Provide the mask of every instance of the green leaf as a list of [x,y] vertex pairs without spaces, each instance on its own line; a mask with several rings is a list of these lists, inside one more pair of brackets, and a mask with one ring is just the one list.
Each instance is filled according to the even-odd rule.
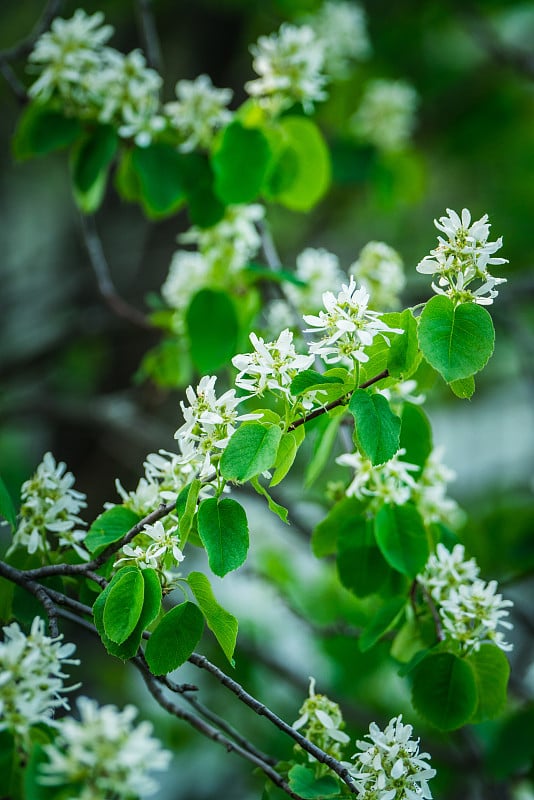
[[433,449],[432,432],[429,420],[422,408],[411,403],[404,403],[401,414],[400,448],[405,449],[406,453],[402,456],[402,460],[411,463],[415,464],[422,468]]
[[134,630],[140,617],[144,598],[144,581],[140,570],[124,568],[117,572],[109,585],[109,590],[103,612],[103,622],[106,635],[114,642],[118,644],[123,643]]
[[456,305],[446,296],[438,295],[429,300],[421,315],[419,325],[419,343],[426,360],[439,372],[448,383],[467,378],[481,370],[486,364],[494,349],[494,330],[491,316],[483,307],[474,303]]
[[198,606],[191,602],[187,601],[173,608],[166,613],[152,633],[145,650],[145,657],[151,672],[155,675],[163,675],[175,670],[189,658],[201,637],[204,625],[204,618]]
[[157,219],[172,215],[184,204],[186,198],[182,170],[182,156],[170,145],[160,142],[151,144],[147,147],[135,147],[132,154],[131,165],[138,179],[139,185],[139,196],[146,214],[153,219]]
[[387,319],[387,315],[383,315],[383,320],[391,327],[399,327],[405,332],[400,335],[392,335],[387,364],[387,368],[391,376],[404,380],[410,377],[416,370],[421,359],[418,340],[418,325],[410,309],[405,309],[399,316],[398,323],[393,324]]
[[401,420],[391,410],[388,402],[384,396],[379,394],[370,395],[365,390],[356,389],[351,397],[348,408],[354,417],[355,423],[355,438],[359,447],[365,456],[370,459],[373,465],[380,465],[392,458],[399,448],[399,443]]
[[454,394],[461,399],[470,399],[474,393],[475,389],[475,381],[473,376],[469,376],[468,378],[460,379],[451,382],[449,385]]
[[118,136],[113,127],[108,125],[102,125],[87,134],[75,144],[71,152],[70,165],[76,202],[84,213],[93,213],[100,205],[103,198],[109,168],[115,156],[118,145]]
[[[99,595],[93,605],[93,615],[96,628],[108,653],[125,661],[134,657],[138,650],[144,630],[157,618],[161,608],[162,592],[160,582],[156,571],[149,568],[141,571],[144,584],[144,592],[143,605],[139,619],[132,633],[120,644],[114,642],[106,635],[103,618],[105,605],[110,591],[111,584]],[[124,567],[125,570],[135,571],[137,567]]]
[[238,121],[234,121],[223,129],[212,159],[212,164],[215,175],[215,192],[225,204],[249,203],[255,200],[260,193],[268,172],[273,156],[269,142],[265,135],[258,128],[247,128]]
[[140,516],[131,510],[123,506],[114,506],[101,514],[92,524],[84,541],[85,545],[94,556],[98,556],[110,544],[120,540],[124,536],[141,520]]
[[374,594],[379,593],[391,576],[391,568],[377,546],[374,538],[372,521],[362,515],[351,524],[347,524],[340,528],[338,535],[337,569],[341,583],[357,597],[362,598]]
[[147,351],[135,377],[138,382],[150,377],[158,386],[165,388],[175,388],[184,386],[191,382],[192,374],[192,367],[189,350],[189,345],[183,336],[178,339],[173,337],[162,340],[158,345]]
[[215,498],[208,498],[200,504],[198,515],[198,529],[200,538],[207,552],[209,564],[214,574],[222,577],[242,565],[246,558],[249,544],[248,524],[245,511],[241,505],[231,498],[225,498],[219,501]]
[[304,439],[306,426],[302,425],[294,430],[283,434],[278,448],[273,476],[270,482],[271,487],[278,485],[285,477],[291,468],[297,455],[298,448]]
[[532,764],[534,757],[534,737],[530,734],[534,729],[534,706],[531,704],[516,711],[509,717],[497,725],[496,734],[490,744],[486,758],[487,767],[490,774],[499,779],[504,779],[510,776],[526,773],[528,769],[532,769]]
[[394,627],[404,610],[407,602],[406,597],[393,597],[385,603],[374,616],[370,622],[364,629],[358,641],[359,648],[361,652],[365,652],[371,648],[384,634]]
[[306,212],[315,206],[328,190],[331,179],[331,167],[328,149],[318,128],[312,121],[303,117],[287,116],[280,119],[279,128],[283,142],[282,149],[269,179],[268,199],[272,199],[292,210]]
[[344,413],[344,408],[338,415],[331,418],[329,414],[325,419],[324,426],[320,428],[315,444],[312,456],[306,468],[305,477],[305,487],[308,488],[315,482],[328,463],[329,459],[337,437],[339,427]]
[[32,157],[45,155],[57,150],[63,149],[73,144],[80,135],[82,131],[81,123],[77,118],[64,116],[61,112],[37,103],[30,103],[20,117],[13,141],[13,152],[16,160],[24,160]]
[[230,664],[235,665],[233,657],[237,638],[238,624],[237,619],[229,612],[219,605],[213,593],[210,583],[204,574],[197,572],[191,572],[187,580],[210,629],[216,638]]
[[229,362],[236,349],[239,330],[239,325],[234,304],[227,293],[210,289],[203,289],[194,295],[187,310],[186,317],[186,323],[191,349],[191,356],[195,365],[201,373],[210,373],[217,370]]
[[362,502],[353,497],[345,497],[335,504],[327,515],[313,530],[311,542],[314,555],[319,558],[336,553],[337,548],[338,536],[345,529],[349,532],[363,521],[365,507]]
[[240,482],[244,482],[270,468],[275,462],[282,435],[281,429],[276,425],[268,424],[254,421],[240,425],[230,439],[223,453],[220,463],[221,473],[225,479]]
[[225,207],[214,191],[214,183],[215,177],[210,163],[206,155],[198,153],[182,154],[181,166],[188,206],[188,213],[191,223],[203,227],[211,227],[219,222],[224,215]]
[[0,476],[0,516],[4,518],[9,524],[12,530],[14,530],[16,526],[17,514],[15,507],[5,484]]
[[343,383],[343,378],[335,376],[327,376],[312,369],[308,369],[298,373],[292,381],[290,387],[291,394],[296,397],[300,395],[320,388],[326,384],[338,384]]
[[477,689],[474,671],[470,663],[451,653],[440,653],[427,656],[416,666],[412,673],[412,703],[423,718],[440,730],[447,731],[456,729],[467,723],[475,711],[477,703]]
[[179,519],[180,545],[182,549],[186,542],[191,529],[195,513],[196,513],[198,497],[203,483],[199,479],[195,479],[180,491],[176,503],[176,508]]
[[120,197],[128,202],[138,202],[140,197],[140,184],[138,175],[133,166],[133,151],[129,149],[122,151],[114,177],[114,185]]
[[500,715],[506,706],[507,696],[507,688],[510,671],[510,665],[503,651],[494,644],[485,643],[481,645],[479,650],[469,655],[467,659],[474,671],[477,688],[478,700],[475,712],[469,721],[471,723],[477,723],[494,718]]
[[340,796],[340,788],[338,782],[331,776],[324,776],[317,779],[313,770],[299,764],[295,764],[289,771],[288,775],[290,788],[298,795],[306,800],[324,800]]
[[268,492],[259,482],[257,478],[252,478],[250,482],[257,493],[265,497],[267,501],[270,512],[271,511],[279,517],[284,523],[289,524],[288,519],[288,511],[286,508],[275,502]]
[[426,531],[420,514],[412,504],[406,504],[402,506],[385,505],[380,509],[375,518],[375,534],[377,543],[385,558],[392,567],[410,578],[415,578],[424,566],[428,558],[429,552],[429,546]]

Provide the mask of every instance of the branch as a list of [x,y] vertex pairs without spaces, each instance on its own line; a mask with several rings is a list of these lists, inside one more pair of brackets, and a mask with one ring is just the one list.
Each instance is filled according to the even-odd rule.
[[0,55],[0,72],[3,76],[11,89],[15,97],[22,106],[28,102],[28,96],[25,87],[16,75],[8,61]]
[[63,4],[63,0],[48,0],[48,1],[39,20],[30,34],[13,46],[0,52],[0,59],[4,61],[14,60],[25,57],[32,51],[36,41],[50,26],[51,23],[60,11]]
[[[318,417],[339,406],[345,405],[350,397],[350,393],[335,400],[320,408],[316,409],[309,414],[298,419],[287,427],[287,432],[292,431],[304,424]],[[356,388],[364,389],[389,376],[389,371],[386,369],[380,373],[361,384]]]
[[297,742],[301,748],[311,755],[318,761],[327,766],[340,777],[353,794],[357,793],[348,770],[343,764],[312,743],[291,726],[284,721],[262,703],[243,689],[241,685],[228,676],[202,655],[193,652],[188,661],[196,666],[209,672],[223,685],[227,688],[242,702],[249,707],[257,714],[266,718],[280,730]]
[[152,6],[152,0],[136,0],[136,8],[138,21],[148,65],[160,73],[162,72],[162,59],[161,48],[153,13]]
[[109,266],[105,256],[101,240],[96,228],[94,217],[80,214],[81,227],[84,243],[88,253],[90,262],[96,277],[99,292],[111,310],[117,315],[144,329],[152,330],[154,328],[145,315],[126,302],[118,293],[112,281]]

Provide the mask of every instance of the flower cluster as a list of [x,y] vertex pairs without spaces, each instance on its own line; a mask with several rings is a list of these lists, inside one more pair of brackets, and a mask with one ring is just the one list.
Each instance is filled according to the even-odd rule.
[[61,695],[78,687],[64,687],[64,679],[68,676],[62,671],[65,664],[78,665],[80,660],[70,658],[75,649],[75,644],[61,644],[63,635],[53,638],[46,635],[44,620],[39,617],[34,617],[29,635],[24,634],[16,622],[3,628],[4,641],[0,643],[0,730],[6,729],[21,739],[23,744],[31,727],[40,724],[57,725],[51,718],[56,708],[69,708],[66,698]]
[[79,8],[70,20],[55,18],[50,30],[42,34],[29,57],[30,61],[41,74],[29,90],[29,95],[42,103],[59,96],[66,113],[105,123],[116,123],[121,136],[134,139],[139,146],[146,146],[151,142],[153,134],[163,129],[167,124],[165,118],[160,115],[159,91],[163,81],[156,71],[148,67],[142,53],[137,49],[126,55],[106,45],[113,32],[112,26],[102,24],[104,15],[100,12],[90,15]]
[[247,83],[245,87],[248,93],[275,115],[296,103],[301,103],[307,112],[312,112],[314,103],[327,99],[324,89],[326,78],[322,71],[324,64],[324,45],[311,27],[307,25],[299,26],[283,23],[277,33],[260,37],[257,43],[249,47],[253,57],[253,68],[260,77]]
[[358,288],[352,275],[348,286],[344,284],[340,293],[336,296],[330,291],[324,292],[323,301],[326,311],[320,311],[318,316],[312,315],[304,315],[305,322],[313,327],[305,331],[310,333],[320,331],[324,332],[321,340],[310,343],[310,354],[322,356],[326,363],[343,362],[353,367],[355,360],[363,363],[369,360],[369,356],[365,353],[365,348],[372,344],[374,337],[379,335],[389,344],[388,333],[403,333],[401,329],[391,328],[380,319],[381,314],[368,308],[369,294],[365,288]]
[[234,388],[217,398],[215,391],[216,376],[203,376],[195,390],[192,386],[187,387],[186,394],[189,405],[181,404],[184,420],[183,425],[176,431],[175,436],[185,452],[184,463],[202,461],[198,476],[202,478],[214,477],[215,464],[218,460],[218,454],[222,453],[234,431],[236,422],[262,418],[260,414],[238,414],[237,406],[247,398],[236,396]]
[[10,553],[18,547],[25,548],[30,554],[37,553],[45,554],[66,547],[73,548],[79,557],[86,560],[89,556],[81,544],[86,534],[79,526],[86,525],[78,516],[79,511],[86,507],[85,494],[72,489],[75,479],[71,472],[66,472],[66,465],[62,462],[56,463],[52,454],[47,452],[32,478],[24,483],[21,490],[20,520],[9,551]]
[[405,147],[412,133],[415,122],[415,111],[417,104],[417,94],[411,86],[401,81],[373,80],[367,86],[357,111],[351,119],[351,127],[355,134],[363,140],[384,151],[397,151]]
[[465,651],[477,651],[482,643],[487,642],[493,643],[503,650],[508,651],[512,649],[512,645],[505,642],[503,634],[499,627],[511,629],[513,625],[505,619],[509,614],[508,608],[514,605],[512,601],[503,599],[501,594],[497,593],[497,581],[487,583],[479,578],[479,568],[474,559],[465,560],[465,551],[463,545],[457,544],[450,553],[441,542],[437,547],[436,552],[430,556],[423,572],[418,577],[418,582],[426,588],[438,609],[445,636],[459,643]]
[[488,271],[488,266],[507,263],[506,259],[493,256],[502,246],[502,236],[492,243],[488,241],[490,226],[487,213],[472,224],[470,211],[464,208],[460,216],[453,210],[447,208],[447,216],[434,221],[435,226],[446,235],[447,239],[438,235],[438,246],[416,266],[417,272],[438,276],[437,284],[432,282],[432,288],[436,293],[450,297],[456,303],[473,302],[483,305],[490,305],[499,293],[495,287],[507,281],[503,278],[494,278]]
[[327,0],[314,15],[307,16],[304,21],[313,29],[324,48],[324,71],[334,79],[342,79],[348,75],[353,62],[365,60],[370,54],[370,45],[367,33],[365,13],[361,6],[346,0]]
[[115,567],[121,564],[134,562],[140,569],[151,568],[167,576],[178,564],[184,560],[184,556],[180,548],[180,538],[177,532],[179,527],[174,525],[166,529],[161,521],[157,521],[154,525],[145,525],[142,533],[135,537],[134,546],[127,544],[122,547],[123,557],[115,561]]
[[121,711],[112,705],[98,706],[96,702],[86,697],[80,697],[77,702],[80,719],[65,717],[60,724],[60,732],[54,743],[43,746],[47,759],[41,766],[40,783],[46,786],[68,786],[72,794],[64,795],[79,800],[95,800],[106,797],[128,800],[133,797],[153,795],[159,788],[149,772],[167,769],[171,756],[152,735],[152,725],[147,721],[134,725],[133,721],[138,713],[134,706],[128,705]]
[[302,313],[315,313],[321,308],[323,295],[328,291],[340,290],[346,277],[340,266],[338,257],[324,248],[307,248],[297,256],[295,276],[305,286],[299,286],[288,283],[284,286],[284,292],[293,305]]
[[178,131],[184,139],[179,149],[183,152],[189,152],[197,148],[209,148],[212,144],[215,133],[231,121],[232,113],[226,108],[233,96],[232,89],[219,89],[214,87],[209,76],[204,74],[199,76],[194,80],[181,80],[177,82],[175,89],[177,100],[165,104],[164,109],[169,119],[170,125]]
[[257,337],[254,333],[250,333],[250,340],[255,350],[251,353],[236,355],[231,361],[239,372],[235,380],[236,386],[246,391],[251,395],[262,395],[266,389],[281,392],[286,395],[290,394],[290,385],[297,372],[310,368],[313,363],[315,357],[296,353],[293,343],[293,333],[288,329],[284,329],[276,341],[266,343],[262,338]]
[[[330,700],[327,696],[315,693],[315,678],[310,678],[309,694],[299,711],[300,717],[294,722],[292,727],[297,730],[302,728],[307,739],[333,757],[339,760],[342,756],[344,747],[350,740],[348,735],[343,731],[344,725],[342,713],[337,703]],[[308,760],[313,761],[314,757],[308,754]]]
[[385,503],[403,505],[410,501],[414,503],[426,524],[441,521],[453,524],[459,512],[456,502],[446,496],[447,483],[455,477],[455,473],[441,463],[441,449],[436,448],[429,456],[420,474],[416,475],[420,469],[417,465],[401,460],[406,450],[400,449],[393,458],[378,466],[374,465],[357,451],[340,455],[336,460],[337,464],[354,468],[354,478],[344,492],[348,496],[353,496],[361,500],[370,499],[370,509],[376,511]]
[[393,309],[399,307],[399,296],[405,286],[406,281],[401,257],[393,248],[382,242],[370,241],[361,251],[359,257],[350,267],[350,271],[355,277],[360,285],[366,289],[370,296],[370,303],[374,308]]
[[383,732],[375,722],[370,724],[366,737],[370,741],[358,740],[356,744],[360,751],[352,756],[356,763],[348,768],[354,780],[359,796],[362,800],[431,800],[432,796],[427,782],[436,775],[436,770],[430,767],[430,754],[419,752],[419,740],[412,739],[413,726],[402,723],[402,714],[390,720]]

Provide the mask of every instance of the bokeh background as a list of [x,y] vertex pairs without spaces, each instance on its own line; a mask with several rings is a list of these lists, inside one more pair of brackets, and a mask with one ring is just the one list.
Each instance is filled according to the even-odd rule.
[[[515,602],[513,672],[510,708],[506,720],[444,737],[426,729],[409,710],[408,691],[387,654],[387,643],[362,656],[344,621],[358,625],[358,609],[337,586],[333,569],[312,559],[308,533],[324,511],[325,481],[342,476],[333,471],[308,490],[303,485],[304,458],[281,495],[298,526],[281,531],[251,497],[248,506],[254,529],[252,565],[216,584],[219,599],[241,619],[235,677],[289,721],[295,720],[313,674],[320,690],[341,703],[351,733],[359,737],[372,719],[383,721],[401,710],[420,732],[438,770],[433,796],[445,798],[531,798],[534,730],[534,493],[534,3],[487,0],[483,3],[369,0],[365,4],[373,55],[336,87],[316,115],[332,150],[334,183],[327,196],[310,215],[270,207],[267,215],[283,264],[292,269],[297,254],[306,246],[325,247],[337,253],[345,269],[369,240],[383,240],[401,252],[407,270],[406,304],[424,301],[429,289],[414,267],[436,242],[432,220],[450,207],[490,215],[493,236],[504,235],[505,283],[491,311],[497,330],[497,349],[471,401],[459,401],[438,384],[427,391],[435,441],[445,446],[446,462],[459,476],[450,491],[470,516],[462,536],[486,579],[495,578]],[[4,80],[0,80],[0,472],[15,497],[47,449],[66,462],[89,499],[86,520],[93,520],[106,501],[117,501],[113,480],[134,488],[146,453],[172,447],[172,435],[179,422],[179,393],[133,379],[145,352],[159,341],[157,332],[144,331],[113,315],[101,298],[82,241],[79,216],[72,200],[66,156],[61,153],[20,164],[14,163],[9,145],[21,108]],[[152,0],[161,47],[167,101],[177,80],[208,72],[216,85],[234,88],[236,104],[244,100],[243,83],[253,77],[248,46],[262,34],[317,7],[313,0]],[[175,753],[174,766],[158,796],[162,800],[244,800],[261,796],[262,780],[243,763],[156,709],[132,669],[105,657],[96,641],[78,636],[85,690],[104,702],[136,702]],[[138,207],[124,204],[110,188],[96,220],[116,286],[129,303],[142,310],[165,279],[178,234],[188,227],[185,213],[158,223],[146,221]],[[368,79],[403,79],[414,86],[419,96],[415,134],[409,148],[386,155],[357,145],[346,126]],[[184,667],[179,680],[193,680],[216,710],[282,759],[290,754],[290,744],[211,681]],[[117,31],[111,43],[124,52],[143,45],[135,3],[129,0],[81,1],[62,5],[66,18],[80,5],[89,13],[102,9]],[[43,2],[3,0],[0,6],[0,49],[9,47],[29,33],[42,11]],[[12,65],[22,82],[30,82],[22,59]],[[225,667],[207,636],[203,650]]]

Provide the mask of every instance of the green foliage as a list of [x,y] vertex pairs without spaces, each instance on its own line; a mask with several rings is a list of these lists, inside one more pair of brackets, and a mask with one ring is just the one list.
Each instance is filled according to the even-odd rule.
[[170,145],[161,142],[152,144],[147,147],[136,147],[133,151],[130,165],[138,181],[139,199],[147,216],[152,219],[158,219],[173,215],[184,205],[186,198],[182,167],[182,156]]
[[270,482],[270,486],[276,486],[284,479],[291,468],[296,457],[298,449],[304,438],[305,434],[305,430],[303,425],[293,431],[286,432],[281,438],[276,457],[274,473]]
[[96,557],[111,544],[121,539],[142,519],[136,513],[123,506],[114,506],[104,512],[93,522],[85,538],[84,543],[88,550]]
[[183,386],[191,380],[192,374],[192,367],[189,348],[184,337],[177,338],[173,337],[165,339],[145,354],[136,375],[136,380],[142,380],[148,378],[152,379],[157,385],[163,388],[175,388]]
[[461,399],[470,399],[474,393],[475,389],[475,382],[473,376],[469,376],[468,378],[460,379],[450,382],[449,385],[454,394]]
[[406,597],[393,597],[385,602],[364,629],[358,641],[359,648],[363,653],[376,644],[380,638],[396,625],[406,606]]
[[236,643],[238,628],[238,621],[232,614],[219,605],[213,593],[212,588],[206,576],[199,572],[191,572],[188,577],[187,581],[204,616],[208,626],[215,636],[229,663],[234,667],[235,663],[233,657]]
[[203,631],[204,619],[202,612],[194,603],[187,601],[169,610],[158,624],[148,641],[145,651],[145,657],[151,671],[155,675],[161,675],[166,674],[176,669],[190,657],[199,641]]
[[413,578],[422,570],[428,558],[429,552],[429,544],[425,527],[419,513],[413,504],[408,503],[402,506],[390,505],[384,505],[376,515],[374,528],[377,543],[384,557],[392,567],[408,577]]
[[181,166],[182,174],[188,205],[188,213],[191,223],[203,227],[210,227],[218,223],[224,215],[225,206],[217,196],[214,189],[215,176],[210,162],[205,155],[197,153],[190,153],[182,156]]
[[324,195],[329,187],[331,178],[331,170],[329,153],[320,131],[312,121],[303,117],[287,116],[280,120],[278,129],[281,134],[281,145],[277,161],[271,173],[267,197],[295,211],[308,211],[315,206]]
[[401,414],[400,448],[405,449],[406,453],[402,457],[404,461],[415,464],[422,468],[431,452],[433,448],[432,432],[429,420],[422,408],[411,403],[404,403]]
[[419,325],[419,343],[424,356],[427,360],[442,376],[449,383],[468,378],[482,369],[493,352],[494,346],[494,330],[491,317],[484,307],[473,303],[456,304],[446,296],[438,295],[429,300],[421,315]]
[[338,532],[337,563],[337,569],[341,583],[357,597],[362,598],[381,592],[391,577],[391,568],[376,544],[372,520],[359,515],[351,524],[346,523]]
[[284,523],[289,524],[288,517],[288,511],[286,508],[274,501],[268,492],[259,482],[258,478],[252,478],[250,482],[254,489],[261,495],[266,498],[268,504],[269,510],[278,516]]
[[78,119],[66,116],[56,109],[35,103],[30,103],[23,112],[19,120],[12,144],[15,158],[20,161],[34,157],[46,155],[57,150],[65,149],[75,142],[82,133],[82,125]]
[[339,785],[335,778],[329,775],[324,777],[316,778],[313,770],[299,764],[295,764],[290,770],[288,775],[290,788],[298,795],[306,800],[325,800],[340,796],[340,790]]
[[376,394],[370,395],[366,390],[356,389],[352,395],[348,407],[355,420],[355,441],[362,452],[375,466],[384,463],[393,457],[399,448],[401,421],[391,410],[388,402],[383,395]]
[[398,315],[398,321],[391,320],[392,314],[384,315],[383,319],[390,327],[401,328],[404,332],[400,335],[392,335],[387,364],[387,368],[391,376],[405,380],[413,375],[421,359],[417,334],[418,326],[411,310],[407,309]]
[[212,373],[228,363],[235,352],[239,330],[239,324],[234,304],[227,293],[210,289],[201,289],[192,299],[186,314],[187,331],[190,343],[190,351],[193,362],[201,373]]
[[291,394],[296,397],[322,388],[327,384],[338,384],[343,383],[343,379],[339,376],[335,375],[328,375],[320,373],[312,369],[307,369],[298,373],[292,381],[290,388]]
[[0,475],[0,517],[3,517],[9,524],[13,531],[16,526],[17,514],[16,510],[8,490]]
[[268,140],[260,129],[245,127],[238,120],[226,126],[212,157],[212,164],[215,175],[215,190],[220,199],[226,204],[248,203],[256,199],[260,193],[269,170],[273,156]]
[[228,480],[239,482],[247,481],[272,467],[276,460],[278,449],[282,436],[282,431],[277,425],[253,421],[241,425],[232,436],[224,452],[220,462],[221,474]]
[[313,530],[311,540],[313,553],[318,558],[333,554],[337,551],[338,536],[345,528],[349,533],[353,527],[358,525],[363,516],[364,504],[360,501],[353,497],[344,497],[331,508],[329,512]]
[[337,438],[339,429],[345,409],[340,407],[331,411],[322,423],[321,420],[316,427],[318,431],[315,441],[312,456],[306,468],[305,477],[305,487],[310,487],[317,479],[326,467],[330,458],[331,453]]
[[176,503],[176,508],[179,518],[180,545],[183,548],[190,533],[196,511],[198,499],[202,484],[199,479],[195,479],[185,487],[178,496]]
[[117,572],[110,583],[108,592],[103,611],[103,622],[106,635],[115,643],[122,644],[134,630],[139,619],[143,605],[144,595],[144,582],[140,570],[124,567]]
[[493,719],[503,712],[506,705],[507,693],[507,687],[510,671],[510,665],[503,651],[495,645],[488,643],[483,643],[479,650],[471,654],[467,659],[474,671],[477,688],[478,704],[469,723],[478,723],[489,719]]
[[427,655],[412,671],[412,701],[416,709],[424,719],[440,730],[447,731],[456,729],[467,723],[472,717],[477,707],[477,688],[474,670],[469,662],[451,653],[444,652]]
[[200,503],[198,514],[198,530],[200,538],[207,552],[209,565],[214,574],[221,577],[241,566],[246,559],[249,543],[248,525],[245,511],[239,503],[231,498],[225,498],[221,500],[214,498],[207,498]]
[[532,734],[534,727],[534,706],[531,702],[524,707],[515,711],[498,725],[488,749],[486,761],[488,770],[490,774],[501,780],[513,775],[524,773],[529,769],[531,770],[534,760],[534,738]]
[[97,210],[102,201],[106,187],[108,171],[117,151],[118,145],[118,137],[113,127],[109,125],[98,126],[93,130],[89,131],[80,139],[76,143],[71,152],[70,165],[75,199],[82,212],[89,214]]

